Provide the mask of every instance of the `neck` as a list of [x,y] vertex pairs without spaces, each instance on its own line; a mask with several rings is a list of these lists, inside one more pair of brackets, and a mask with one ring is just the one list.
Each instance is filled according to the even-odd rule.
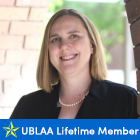
[[89,72],[84,72],[86,73],[80,73],[75,75],[77,76],[61,76],[60,74],[60,89],[59,98],[60,96],[61,100],[64,100],[68,102],[71,102],[71,100],[75,101],[73,100],[77,101],[77,99],[81,99],[84,95],[85,96],[89,89],[92,81],[92,78]]

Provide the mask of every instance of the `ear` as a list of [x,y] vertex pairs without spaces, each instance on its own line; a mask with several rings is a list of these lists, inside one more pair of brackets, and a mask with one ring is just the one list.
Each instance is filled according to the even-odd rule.
[[91,44],[90,51],[91,49],[91,54],[93,54],[94,48],[93,44]]

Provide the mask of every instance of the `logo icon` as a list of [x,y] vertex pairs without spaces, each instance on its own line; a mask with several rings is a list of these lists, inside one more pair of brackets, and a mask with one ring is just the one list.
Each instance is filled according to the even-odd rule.
[[11,120],[9,127],[3,127],[3,130],[4,128],[7,132],[5,137],[7,137],[11,135],[15,136],[16,138],[17,136],[15,131],[16,131],[21,127],[14,127],[12,123],[12,122]]

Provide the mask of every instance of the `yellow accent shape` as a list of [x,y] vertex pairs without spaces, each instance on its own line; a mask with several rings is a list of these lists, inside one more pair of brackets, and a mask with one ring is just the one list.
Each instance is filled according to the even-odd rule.
[[3,129],[5,129],[7,131],[6,136],[7,138],[9,135],[13,135],[13,136],[17,137],[16,132],[14,132],[20,128],[21,127],[14,127],[11,121],[9,127],[3,127]]

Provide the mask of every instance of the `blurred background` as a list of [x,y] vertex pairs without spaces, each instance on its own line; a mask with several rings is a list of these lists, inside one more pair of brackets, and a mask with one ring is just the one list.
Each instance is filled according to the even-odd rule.
[[134,65],[133,51],[133,47],[132,42],[125,11],[125,6],[123,0],[4,0],[6,1],[0,0],[0,119],[9,118],[14,108],[21,96],[32,92],[38,90],[36,82],[36,70],[40,49],[44,31],[48,21],[53,14],[59,10],[65,8],[70,8],[78,10],[85,14],[92,22],[98,30],[101,36],[104,46],[105,53],[108,70],[108,80],[127,85],[132,87],[136,89],[136,77]]

